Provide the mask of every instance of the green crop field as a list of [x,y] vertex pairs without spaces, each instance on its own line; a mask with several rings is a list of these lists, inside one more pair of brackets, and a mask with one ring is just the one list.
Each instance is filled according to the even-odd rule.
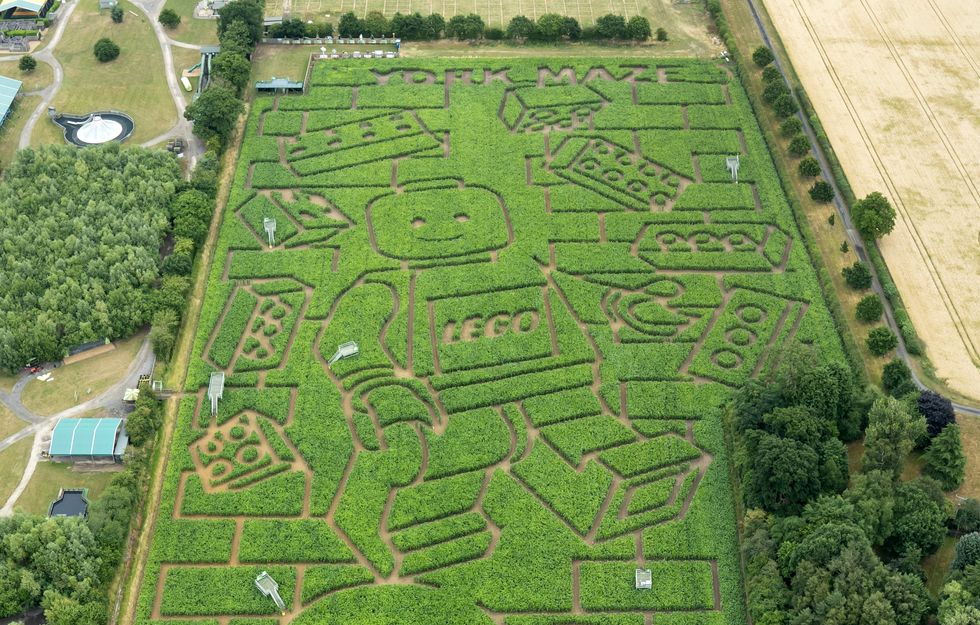
[[[745,623],[733,500],[721,425],[721,407],[741,382],[766,372],[778,347],[791,339],[813,344],[827,357],[841,359],[840,342],[743,90],[713,63],[693,61],[423,61],[404,59],[373,68],[365,62],[318,64],[306,94],[256,99],[221,231],[176,431],[137,614],[139,623],[184,621],[281,624],[738,625]],[[286,607],[284,617],[252,584],[262,569],[277,579]],[[210,372],[227,372],[227,387],[213,418],[205,392]],[[357,341],[359,355],[327,364],[340,344]],[[652,590],[633,589],[636,568],[652,570]],[[724,159],[740,154],[740,183],[731,183]],[[263,223],[276,219],[275,245],[268,245]]]

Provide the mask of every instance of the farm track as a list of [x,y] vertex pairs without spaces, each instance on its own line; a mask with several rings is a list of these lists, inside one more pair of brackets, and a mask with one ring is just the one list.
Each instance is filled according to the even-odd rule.
[[[976,390],[980,381],[980,351],[977,347],[976,282],[970,270],[976,264],[966,250],[976,247],[970,216],[980,215],[980,192],[970,170],[976,166],[977,154],[970,136],[977,128],[949,102],[968,97],[980,77],[980,70],[937,0],[928,0],[928,8],[862,1],[853,7],[853,27],[836,36],[804,0],[793,0],[792,5],[772,5],[770,13],[781,27],[799,38],[790,49],[802,74],[816,80],[827,76],[839,101],[817,91],[813,97],[827,124],[839,118],[841,124],[828,128],[853,184],[866,189],[882,188],[890,197],[899,217],[895,232],[879,244],[940,378],[946,378],[949,387],[967,399],[956,407],[963,412],[976,415]],[[862,43],[872,56],[883,63],[879,83],[857,87],[849,64],[841,63],[841,54]],[[868,256],[845,213],[825,156],[806,119],[803,124],[826,177],[836,188],[835,206],[847,225],[847,234],[862,261]],[[897,116],[888,106],[903,106],[901,117],[914,126],[912,139],[929,163],[919,171],[906,143],[885,124],[894,126]],[[872,105],[866,96],[877,88],[893,90],[897,104]],[[923,65],[940,50],[930,51],[941,36],[949,50],[943,63]],[[753,18],[766,44],[773,47],[756,5],[750,1]],[[940,230],[959,219],[964,223],[939,242]],[[887,324],[897,333],[893,311],[886,305]],[[918,189],[937,186],[931,197],[923,196]],[[912,13],[918,15],[919,28],[909,28]],[[903,342],[897,355],[910,363]],[[962,8],[968,21],[969,3],[952,3]],[[938,310],[924,304],[933,300],[943,303]],[[854,127],[853,140],[843,134],[843,129]],[[949,185],[939,186],[939,179],[947,173]],[[949,212],[948,206],[961,205],[964,211]],[[810,49],[819,61],[811,63]]]
[[[823,177],[833,186],[835,193],[833,202],[837,215],[841,218],[851,246],[855,249],[859,257],[869,268],[873,276],[872,290],[883,301],[886,324],[897,337],[899,343],[895,353],[911,368],[913,382],[921,390],[929,389],[916,373],[913,360],[907,349],[904,339],[896,321],[893,309],[883,290],[874,265],[868,262],[868,257],[864,244],[851,219],[850,214],[842,199],[843,196],[834,176],[826,155],[808,119],[801,112],[796,115],[803,124],[803,129],[818,160]],[[767,47],[774,49],[772,40],[759,15],[755,0],[749,0],[748,4],[757,27]],[[827,59],[826,51],[822,50],[823,61],[843,98],[847,100],[846,92],[840,84],[840,80]],[[975,416],[980,416],[980,406],[953,402],[956,411]],[[777,55],[774,62],[783,77],[784,82],[788,85],[787,71]],[[849,104],[848,109],[859,128],[864,127],[854,109],[853,104]],[[862,132],[862,138],[872,155],[878,154],[869,142],[866,132]],[[887,176],[879,157],[876,164],[883,176]],[[794,7],[804,16],[798,0],[794,0]],[[819,39],[813,34],[814,42],[819,47]],[[904,215],[904,203],[900,207],[900,214]]]

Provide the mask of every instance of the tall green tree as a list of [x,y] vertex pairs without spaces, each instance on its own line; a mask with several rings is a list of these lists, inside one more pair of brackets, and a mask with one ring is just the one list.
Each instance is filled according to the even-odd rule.
[[649,21],[646,17],[639,15],[635,15],[628,20],[626,27],[626,36],[630,39],[637,41],[645,41],[649,39],[652,33],[651,27]]
[[511,18],[506,30],[506,35],[508,39],[521,41],[532,37],[537,29],[536,24],[524,15],[518,15]]
[[865,451],[862,461],[862,470],[866,472],[878,470],[884,471],[897,479],[900,474],[905,461],[925,423],[914,420],[902,403],[892,397],[883,397],[875,401],[868,415],[868,424],[865,435]]
[[214,76],[229,85],[235,89],[236,94],[241,95],[243,89],[248,83],[251,71],[251,65],[244,55],[236,52],[223,52],[216,55],[212,61]]
[[924,455],[925,465],[923,469],[925,474],[939,481],[945,491],[953,490],[962,485],[965,475],[966,457],[963,451],[960,431],[958,425],[952,424],[943,429],[941,433],[934,437]]
[[236,0],[226,4],[218,10],[218,20],[217,24],[219,40],[233,22],[241,20],[248,28],[250,42],[253,47],[262,38],[264,15],[263,17],[264,5],[263,0]]
[[851,210],[852,216],[856,227],[866,240],[875,240],[890,233],[894,227],[896,214],[888,199],[879,192],[873,192],[864,198],[854,203]]
[[204,91],[201,96],[186,108],[184,115],[186,119],[194,122],[194,133],[206,140],[215,137],[219,138],[222,144],[226,142],[237,121],[238,116],[244,111],[244,105],[231,89],[220,85],[215,85]]

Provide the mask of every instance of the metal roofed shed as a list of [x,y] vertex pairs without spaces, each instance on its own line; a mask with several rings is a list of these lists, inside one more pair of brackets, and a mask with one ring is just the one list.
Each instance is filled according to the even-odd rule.
[[258,92],[263,93],[273,93],[302,92],[304,89],[304,83],[300,81],[292,81],[287,78],[281,78],[273,77],[269,80],[263,81],[257,81],[255,85]]
[[89,503],[87,499],[87,489],[61,489],[58,498],[53,501],[49,507],[48,517],[69,517],[74,516],[87,517],[87,511]]
[[266,571],[262,571],[255,579],[255,585],[264,596],[272,598],[281,613],[285,613],[285,605],[279,593],[279,588],[278,584]]
[[0,126],[5,121],[9,114],[13,103],[22,86],[22,82],[18,80],[2,76],[0,76]]
[[16,18],[21,17],[43,17],[53,4],[53,0],[43,0],[39,1],[29,0],[2,0],[0,3],[0,13],[12,12],[8,17]]
[[109,459],[120,461],[128,444],[128,435],[125,431],[125,420],[117,418],[64,418],[59,420],[52,433],[48,454],[52,457],[71,459]]

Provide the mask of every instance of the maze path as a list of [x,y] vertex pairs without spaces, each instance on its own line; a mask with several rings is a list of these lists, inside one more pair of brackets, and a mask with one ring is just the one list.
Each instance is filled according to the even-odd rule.
[[[750,151],[760,140],[752,128],[710,127],[726,108],[750,112],[710,66],[681,63],[672,66],[462,69],[435,66],[364,74],[355,85],[333,84],[316,71],[308,95],[258,102],[240,173],[242,183],[225,221],[196,353],[178,432],[162,530],[146,582],[144,620],[258,617],[272,614],[247,593],[234,603],[197,594],[177,600],[178,589],[219,577],[245,579],[253,567],[266,567],[283,577],[287,610],[280,623],[320,622],[325,613],[354,616],[358,607],[458,605],[458,622],[516,623],[526,616],[617,615],[687,612],[711,619],[737,619],[742,610],[730,535],[719,536],[706,515],[732,509],[725,481],[718,407],[743,379],[764,374],[777,347],[799,335],[811,341],[826,315],[804,252],[793,245],[796,231]],[[229,378],[217,419],[212,419],[199,381],[217,367]],[[633,595],[631,571],[637,566],[655,568],[666,594]],[[716,170],[730,150],[746,157],[745,184],[729,185]],[[326,364],[337,344],[354,339],[361,349],[358,358]],[[213,455],[242,481],[226,486],[205,461]],[[242,450],[249,445],[278,472],[248,469]],[[270,247],[260,226],[270,214],[278,219],[277,242]],[[620,586],[615,605],[595,589],[600,578]],[[417,621],[450,622],[442,608],[432,607]],[[710,535],[709,548],[677,539],[690,533]],[[281,535],[260,536],[254,527],[276,527]],[[273,360],[253,362],[259,348]],[[594,157],[596,172],[579,165]]]

